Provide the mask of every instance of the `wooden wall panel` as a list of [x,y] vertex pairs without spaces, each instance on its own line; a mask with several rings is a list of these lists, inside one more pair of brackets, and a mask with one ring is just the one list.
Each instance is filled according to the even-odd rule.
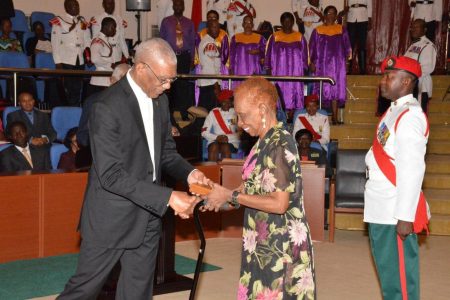
[[80,236],[77,229],[84,193],[87,181],[87,173],[64,173],[60,174],[47,174],[42,176],[43,180],[43,202],[44,206],[43,215],[43,231],[44,235],[42,243],[43,251],[43,256],[47,256],[58,255],[66,253],[74,253],[79,251]]
[[0,263],[20,259],[35,258],[39,255],[39,176],[0,176],[0,183],[1,198],[0,203]]

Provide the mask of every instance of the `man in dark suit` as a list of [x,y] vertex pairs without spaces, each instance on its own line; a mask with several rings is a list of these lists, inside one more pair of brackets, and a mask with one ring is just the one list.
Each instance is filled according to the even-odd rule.
[[36,147],[47,145],[51,144],[56,138],[56,133],[53,127],[47,114],[36,109],[35,108],[35,100],[31,94],[27,92],[22,92],[18,98],[21,109],[12,113],[8,114],[7,119],[7,123],[15,121],[21,121],[26,125],[27,131],[30,137],[29,143]]
[[148,300],[152,297],[154,271],[161,229],[161,219],[170,205],[182,218],[187,218],[197,201],[195,197],[160,185],[162,172],[189,183],[200,182],[208,185],[209,181],[200,171],[196,170],[178,154],[172,137],[167,98],[163,91],[169,89],[176,76],[176,56],[168,44],[161,39],[151,39],[140,44],[136,50],[135,64],[125,77],[101,93],[93,104],[89,116],[88,125],[93,162],[89,172],[89,177],[79,225],[82,239],[77,271],[69,281],[58,299],[95,299],[112,268],[120,260],[121,270],[116,293],[116,299]]
[[15,121],[8,123],[7,130],[7,136],[14,145],[0,152],[0,172],[14,172],[30,170],[37,171],[51,170],[51,163],[47,151],[41,148],[37,148],[28,144],[28,138],[27,129],[24,123],[19,121]]

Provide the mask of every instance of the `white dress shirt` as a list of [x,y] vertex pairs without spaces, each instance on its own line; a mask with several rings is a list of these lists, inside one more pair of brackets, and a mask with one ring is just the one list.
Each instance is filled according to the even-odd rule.
[[129,83],[138,101],[139,106],[144,125],[149,151],[150,157],[152,161],[153,169],[153,181],[157,180],[156,179],[155,162],[154,157],[155,153],[154,140],[154,134],[153,111],[153,100],[147,96],[144,92],[136,83],[132,78],[129,70],[126,76]]
[[[201,135],[208,141],[208,145],[216,140],[217,136],[222,135],[226,135],[228,138],[228,142],[232,144],[237,150],[239,146],[239,136],[237,133],[237,128],[236,123],[237,117],[233,107],[228,110],[229,111],[224,111],[220,108],[215,108],[210,111],[206,118],[203,126]],[[225,124],[230,130],[233,134],[225,134],[225,133],[220,126],[214,114],[217,109],[222,116]]]
[[436,49],[434,44],[424,35],[417,41],[410,45],[406,52],[405,51],[405,56],[409,57],[416,60],[420,63],[422,71],[422,75],[419,79],[419,95],[424,92],[428,93],[428,97],[432,97],[432,82],[431,73],[434,71],[436,62]]
[[[347,22],[351,23],[362,22],[367,22],[369,18],[372,18],[372,0],[348,0],[349,10],[347,17]],[[368,6],[366,7],[352,7],[352,5],[359,5],[357,4],[362,4]]]
[[299,114],[294,123],[293,136],[295,136],[296,132],[301,129],[305,129],[305,127],[298,117],[304,116],[312,126],[315,131],[322,136],[318,141],[326,152],[327,150],[327,146],[330,140],[330,127],[328,117],[322,114],[317,113],[313,116],[309,115],[306,111],[306,113]]
[[[398,220],[413,222],[414,220],[425,171],[425,156],[428,137],[428,126],[426,118],[417,100],[410,94],[394,101],[377,127],[377,136],[387,153],[391,158],[396,170],[396,187],[383,174],[375,160],[372,148],[368,151],[365,159],[368,170],[369,178],[365,187],[364,222],[396,225]],[[407,109],[410,110],[401,117],[395,131],[395,124],[400,115]]]
[[122,57],[122,53],[128,59],[129,55],[128,47],[125,40],[125,35],[124,30],[127,26],[127,22],[123,20],[120,16],[116,15],[110,15],[105,12],[91,19],[92,36],[96,37],[101,30],[101,26],[102,20],[106,17],[113,18],[116,22],[116,35],[108,39],[113,48],[113,54],[114,62],[120,61]]

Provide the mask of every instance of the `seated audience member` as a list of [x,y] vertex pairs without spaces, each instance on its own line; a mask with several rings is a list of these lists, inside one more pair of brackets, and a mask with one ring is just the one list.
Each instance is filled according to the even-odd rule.
[[2,19],[0,22],[1,27],[0,27],[2,34],[0,37],[0,51],[22,52],[23,52],[19,39],[13,38],[10,35],[12,31],[12,24],[10,20],[10,19],[5,18],[7,19]]
[[208,143],[208,161],[216,161],[220,158],[230,158],[232,153],[236,153],[239,146],[239,136],[237,132],[237,117],[232,105],[233,92],[229,90],[224,90],[219,93],[218,100],[221,106],[212,110],[211,110],[205,120],[202,130],[202,137],[206,139]]
[[35,35],[27,40],[25,43],[26,52],[28,56],[33,56],[38,53],[52,53],[52,48],[51,44],[50,39],[46,36],[44,26],[41,21],[37,21],[32,24],[32,29]]
[[[115,36],[116,32],[116,23],[114,19],[109,17],[107,17],[102,20],[101,26],[101,30],[92,40],[90,48],[91,54],[91,60],[95,65],[97,71],[113,71],[116,65],[115,57],[113,55],[113,47],[109,41],[111,37]],[[109,78],[105,76],[92,76],[90,82],[88,90],[88,95],[95,94],[93,93],[99,92],[107,88],[111,83]]]
[[[228,75],[228,70],[226,66],[228,61],[229,53],[229,47],[228,36],[219,28],[219,24],[217,20],[209,20],[206,32],[203,31],[199,33],[196,43],[196,61],[197,65],[196,70],[197,74],[221,74]],[[197,84],[199,87],[199,98],[198,105],[205,108],[209,111],[217,106],[214,96],[214,89],[216,89],[218,85],[221,85],[222,81],[217,79],[198,79]]]
[[8,124],[15,121],[21,121],[26,125],[28,134],[30,138],[30,144],[37,147],[49,145],[56,139],[56,133],[47,114],[35,108],[35,100],[31,94],[27,92],[21,92],[18,97],[21,109],[17,111],[8,114],[7,119]]
[[[81,117],[80,118],[78,129],[76,134],[77,138],[77,143],[80,149],[76,154],[76,168],[89,167],[91,164],[92,159],[89,144],[88,117],[93,103],[97,97],[99,93],[95,93],[86,98],[83,104]],[[121,79],[127,73],[130,68],[129,64],[119,64],[114,70],[110,78],[109,78],[111,85],[112,85]]]
[[76,134],[78,129],[78,127],[74,127],[67,132],[64,142],[64,144],[69,150],[66,152],[61,154],[57,169],[70,170],[74,170],[77,168],[76,165],[76,153],[78,152],[79,148],[77,142],[77,138]]
[[325,177],[331,177],[331,170],[327,161],[325,152],[321,150],[310,147],[312,140],[313,136],[311,132],[306,129],[301,129],[295,133],[295,138],[299,153],[300,161],[314,161],[316,165],[321,166],[325,166]]
[[0,152],[0,172],[13,172],[30,170],[37,171],[51,170],[50,158],[47,150],[33,146],[28,143],[28,134],[26,125],[20,121],[8,122],[7,130],[6,130],[8,139],[15,145],[10,147]]
[[330,127],[328,117],[322,114],[317,113],[319,106],[319,97],[316,95],[310,95],[305,97],[305,103],[306,113],[300,113],[294,122],[293,136],[298,130],[303,129],[307,129],[311,132],[313,137],[312,141],[320,144],[325,151],[327,151],[327,145],[330,140]]

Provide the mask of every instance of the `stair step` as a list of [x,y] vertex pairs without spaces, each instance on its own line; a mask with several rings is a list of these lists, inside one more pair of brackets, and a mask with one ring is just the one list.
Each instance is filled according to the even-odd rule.
[[347,87],[362,86],[378,86],[378,85],[380,81],[381,77],[380,75],[348,75],[347,78]]
[[432,112],[430,111],[428,115],[428,119],[430,123],[430,124],[437,125],[450,125],[450,113],[446,112]]
[[360,111],[354,111],[348,112],[350,111],[344,111],[344,120],[345,124],[376,124],[379,120],[379,118],[375,116],[374,112]]
[[335,228],[339,229],[358,230],[366,230],[366,225],[363,221],[363,214],[340,213],[339,213],[335,215]]
[[373,99],[366,99],[369,100],[365,102],[366,98],[362,98],[362,99],[353,100],[349,100],[347,101],[345,106],[345,110],[352,111],[369,111],[375,113],[375,112],[377,108],[377,102]]
[[448,189],[425,189],[424,192],[425,196],[430,207],[431,213],[433,214],[450,215],[450,190]]
[[[431,154],[426,156],[426,172],[429,173],[450,174],[450,156],[448,155],[441,155]],[[449,193],[449,197],[450,199],[450,195]]]
[[430,134],[429,139],[436,140],[450,140],[450,125],[431,125],[430,128]]
[[445,99],[447,92],[448,87],[433,87],[433,91],[432,100],[431,102],[437,101],[441,101]]
[[359,86],[357,87],[350,87],[349,90],[351,92],[347,92],[347,97],[348,99],[352,99],[353,97],[358,98],[369,98],[376,99],[378,94],[378,87],[376,86]]
[[449,80],[449,76],[445,75],[434,75],[432,76],[433,86],[433,90],[434,88],[443,87],[449,87],[450,83]]
[[450,102],[446,101],[439,101],[438,98],[434,98],[434,94],[433,96],[433,98],[429,103],[429,112],[445,112],[450,113]]
[[446,140],[442,140],[444,141],[436,142],[432,142],[427,145],[427,153],[430,154],[445,154],[450,155],[450,141]]
[[332,126],[330,131],[330,135],[332,139],[355,138],[368,138],[373,137],[375,130],[375,124],[367,125],[353,125],[343,124],[345,125],[333,126]]
[[436,214],[431,217],[429,226],[430,232],[430,234],[435,235],[450,235],[450,216],[448,215],[440,215]]
[[427,173],[425,177],[424,178],[423,185],[423,189],[450,189],[450,173]]
[[371,147],[372,143],[372,139],[366,138],[349,138],[347,139],[342,139],[338,141],[338,148],[341,149],[363,149],[367,150]]

